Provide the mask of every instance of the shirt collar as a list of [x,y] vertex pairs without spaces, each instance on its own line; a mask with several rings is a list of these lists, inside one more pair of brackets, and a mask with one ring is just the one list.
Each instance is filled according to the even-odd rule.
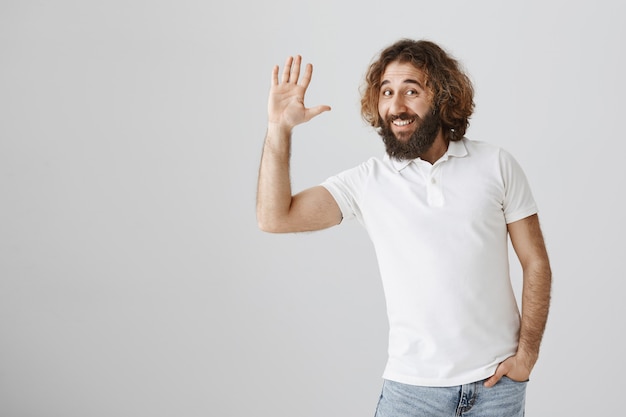
[[[463,157],[467,155],[467,149],[464,142],[467,139],[463,138],[462,140],[449,142],[447,151],[444,154],[438,161],[446,161],[450,157]],[[405,168],[410,164],[416,160],[414,159],[406,159],[400,160],[393,158],[389,157],[389,155],[385,154],[384,159],[388,161],[394,169],[398,172],[402,171]]]

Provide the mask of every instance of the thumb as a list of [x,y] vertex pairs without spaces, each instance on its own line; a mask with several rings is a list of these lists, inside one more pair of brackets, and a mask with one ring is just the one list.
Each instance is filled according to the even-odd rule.
[[306,112],[306,121],[308,121],[322,113],[331,110],[331,107],[327,105],[319,105],[321,106],[317,106],[307,109]]
[[501,363],[500,363],[495,372],[492,376],[485,381],[484,386],[488,388],[490,388],[496,385],[504,375],[506,375],[508,371],[508,367],[506,361]]

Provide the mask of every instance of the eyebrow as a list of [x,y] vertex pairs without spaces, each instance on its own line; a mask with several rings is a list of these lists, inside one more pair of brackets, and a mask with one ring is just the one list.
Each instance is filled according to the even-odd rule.
[[[420,82],[414,79],[407,79],[403,81],[403,84],[415,84],[421,88],[421,89],[425,89],[424,88]],[[385,86],[386,84],[390,84],[390,82],[389,80],[385,80],[381,83],[381,87]]]

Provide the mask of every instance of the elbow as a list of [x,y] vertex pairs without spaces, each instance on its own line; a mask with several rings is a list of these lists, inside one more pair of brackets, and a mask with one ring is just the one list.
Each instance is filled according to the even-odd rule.
[[269,223],[262,221],[258,220],[257,223],[259,230],[263,231],[261,232],[272,233],[277,233],[277,229],[274,227]]
[[257,212],[257,225],[260,230],[267,233],[284,233],[283,227],[281,227],[284,223],[279,220],[271,218],[267,216],[264,216]]
[[272,232],[272,228],[271,223],[257,214],[257,225],[259,229],[263,232],[273,233]]
[[290,231],[284,229],[279,226],[266,223],[260,223],[259,221],[258,225],[259,229],[263,232],[277,234],[283,233],[287,233]]
[[256,214],[257,226],[260,231],[270,233],[275,233],[274,229],[275,227],[268,212],[265,210],[263,210],[263,206],[257,201]]
[[268,207],[262,204],[257,204],[256,211],[257,226],[261,231],[269,233],[289,233],[295,230],[290,229],[290,217],[289,212]]
[[536,261],[529,269],[530,270],[543,277],[547,282],[551,281],[552,277],[552,272],[549,260],[545,257]]

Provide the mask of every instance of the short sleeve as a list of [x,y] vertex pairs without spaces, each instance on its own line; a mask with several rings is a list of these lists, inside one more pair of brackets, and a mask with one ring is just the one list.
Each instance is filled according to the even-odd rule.
[[343,218],[347,220],[355,218],[360,221],[362,220],[360,205],[361,198],[364,185],[368,178],[371,166],[371,161],[367,161],[360,165],[342,172],[325,180],[321,185],[329,191],[337,203],[341,211]]
[[511,154],[504,150],[500,150],[500,168],[505,192],[504,197],[503,208],[505,219],[507,224],[511,223],[537,213],[537,207],[530,187],[525,174],[521,167]]

